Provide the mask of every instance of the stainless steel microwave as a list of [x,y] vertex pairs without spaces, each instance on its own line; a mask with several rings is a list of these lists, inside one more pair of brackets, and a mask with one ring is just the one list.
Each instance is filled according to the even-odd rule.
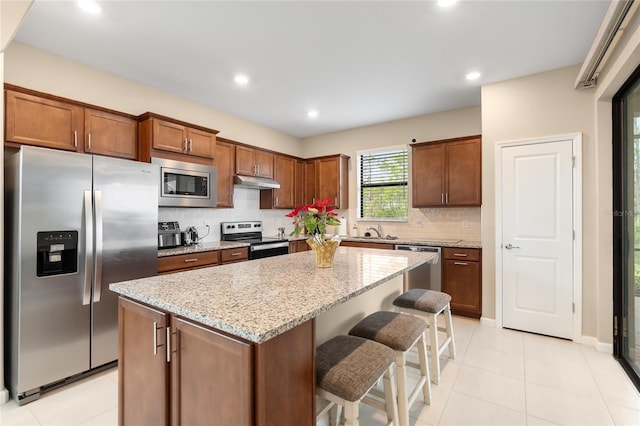
[[216,167],[153,157],[150,163],[160,165],[159,202],[159,206],[164,207],[216,207],[217,184]]

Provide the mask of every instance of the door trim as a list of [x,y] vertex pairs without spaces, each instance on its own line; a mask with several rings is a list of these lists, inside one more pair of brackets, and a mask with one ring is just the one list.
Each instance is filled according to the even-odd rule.
[[580,343],[587,343],[582,334],[582,132],[521,140],[497,142],[495,150],[495,191],[496,195],[495,204],[495,294],[496,327],[503,328],[503,314],[502,310],[503,302],[502,261],[502,183],[501,179],[502,173],[502,158],[503,148],[571,140],[575,162],[572,175],[573,179],[573,226],[575,233],[573,244],[573,301],[575,305],[573,320],[572,341]]

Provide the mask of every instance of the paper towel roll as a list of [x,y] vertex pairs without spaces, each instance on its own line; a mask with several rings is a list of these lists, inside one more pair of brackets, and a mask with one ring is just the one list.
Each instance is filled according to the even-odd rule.
[[348,231],[347,218],[341,216],[340,220],[340,224],[337,228],[337,234],[341,236],[346,236],[348,235]]

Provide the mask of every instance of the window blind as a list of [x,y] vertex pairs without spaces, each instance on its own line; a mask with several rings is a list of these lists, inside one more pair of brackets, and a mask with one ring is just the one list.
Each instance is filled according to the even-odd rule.
[[375,219],[403,219],[407,218],[408,194],[408,152],[405,148],[383,152],[363,153],[360,157],[359,184],[360,208],[359,217]]

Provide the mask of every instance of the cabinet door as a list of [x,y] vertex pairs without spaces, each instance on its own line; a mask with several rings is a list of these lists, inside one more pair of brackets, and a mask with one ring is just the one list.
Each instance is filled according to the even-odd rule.
[[274,178],[280,185],[279,189],[274,190],[274,208],[289,208],[293,209],[295,206],[294,201],[295,195],[294,191],[295,173],[296,164],[295,159],[278,155],[275,157]]
[[478,138],[465,141],[446,143],[447,176],[446,177],[447,187],[445,192],[448,205],[459,206],[480,206],[482,202],[481,197],[481,140]]
[[480,262],[459,260],[443,260],[443,274],[442,291],[452,296],[451,307],[454,314],[469,316],[476,318],[480,318],[482,312],[481,303],[481,285]]
[[346,159],[340,156],[316,159],[316,198],[321,200],[330,199],[334,200],[334,206],[340,209],[344,209],[348,208],[348,191]]
[[165,313],[120,297],[118,306],[119,346],[118,384],[119,388],[118,412],[119,410],[119,425],[167,425],[169,420],[169,377],[166,345],[166,331],[169,319]]
[[153,119],[153,135],[152,148],[177,153],[185,153],[187,146],[187,141],[186,128],[181,125],[156,119]]
[[[212,426],[243,425],[251,425],[253,421],[253,346],[249,344],[180,318],[173,316],[171,320],[172,324],[171,393],[171,416],[173,425],[208,425]],[[154,424],[148,422],[139,424]]]
[[5,124],[5,139],[9,142],[73,151],[82,151],[82,144],[81,139],[83,135],[83,108],[72,104],[7,90],[5,93],[6,99]]
[[254,153],[254,160],[257,167],[257,176],[269,178],[273,179],[274,175],[274,154],[269,152],[264,151],[257,148]]
[[305,162],[302,160],[296,160],[295,164],[294,181],[294,206],[304,205],[304,200],[305,182],[304,178],[305,172]]
[[100,154],[129,159],[137,159],[137,122],[129,117],[101,111],[89,109],[85,109],[85,151],[91,153]]
[[304,200],[303,204],[308,205],[313,203],[316,197],[316,164],[314,160],[305,161],[304,168]]
[[217,169],[217,207],[233,207],[233,195],[234,185],[233,181],[235,158],[235,145],[226,142],[218,141],[216,143],[216,152],[214,164]]
[[421,145],[412,147],[412,205],[414,208],[421,207],[442,206],[444,202],[445,152],[444,144],[439,143]]
[[216,135],[212,133],[196,129],[189,128],[187,136],[189,142],[187,152],[190,155],[197,156],[210,159],[214,158],[214,153],[216,145]]
[[235,151],[235,170],[236,174],[253,176],[256,172],[254,157],[254,149],[243,146],[237,145]]

